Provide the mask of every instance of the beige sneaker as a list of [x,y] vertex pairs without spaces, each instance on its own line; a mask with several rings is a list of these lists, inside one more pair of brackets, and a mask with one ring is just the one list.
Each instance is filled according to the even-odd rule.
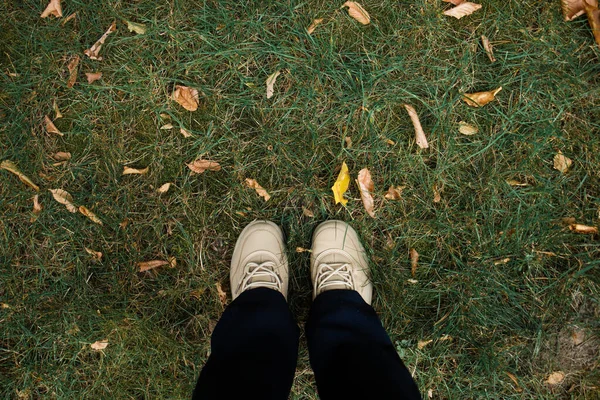
[[314,230],[311,257],[311,275],[314,289],[313,298],[326,290],[345,289],[356,290],[362,297],[366,303],[371,304],[373,285],[369,278],[369,265],[365,251],[355,230],[343,221],[331,220],[322,223]]
[[233,300],[245,290],[264,287],[276,290],[282,293],[287,300],[289,273],[288,261],[285,252],[284,236],[282,230],[274,223],[267,221],[254,221],[245,227],[239,236],[235,246],[231,262],[230,279]]

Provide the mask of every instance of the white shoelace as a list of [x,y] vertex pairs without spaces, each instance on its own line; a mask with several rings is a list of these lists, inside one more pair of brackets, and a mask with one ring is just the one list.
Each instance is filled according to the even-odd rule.
[[354,290],[354,283],[352,275],[352,268],[350,264],[346,263],[338,263],[332,264],[320,263],[317,272],[317,293],[320,293],[324,289],[331,286],[337,286],[341,285],[345,286],[349,289]]
[[[248,268],[248,272],[245,276],[240,285],[240,292],[253,288],[264,287],[272,288],[281,292],[283,283],[279,275],[275,272],[276,264],[271,261],[267,261],[260,264],[252,262],[250,262],[245,266]],[[256,278],[261,278],[257,280]]]

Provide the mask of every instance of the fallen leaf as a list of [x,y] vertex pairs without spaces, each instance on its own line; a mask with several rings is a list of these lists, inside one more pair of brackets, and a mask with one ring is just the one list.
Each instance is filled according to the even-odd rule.
[[56,99],[54,99],[53,104],[53,109],[55,113],[55,119],[58,119],[63,117],[63,116],[59,109],[57,104]]
[[417,346],[419,350],[423,349],[424,347],[433,342],[433,340],[429,339],[431,340],[419,340]]
[[438,203],[441,201],[441,197],[440,188],[439,190],[437,185],[437,184],[433,186],[434,197],[433,201],[434,203]]
[[54,154],[53,157],[56,161],[67,161],[71,159],[71,157],[72,157],[70,152],[58,152]]
[[172,183],[165,183],[158,189],[157,190],[158,193],[161,194],[167,193],[170,188],[171,184]]
[[367,212],[371,217],[375,218],[374,207],[374,200],[372,194],[374,191],[374,183],[373,183],[370,171],[366,168],[359,170],[358,177],[356,181],[359,188],[361,197],[364,207]]
[[507,374],[507,375],[515,385],[516,387],[517,392],[522,392],[522,390],[519,385],[518,380],[515,375],[507,371],[504,372]]
[[419,253],[413,248],[409,249],[409,253],[411,264],[411,275],[414,277],[416,275],[417,267],[418,267]]
[[36,185],[31,179],[21,172],[15,163],[9,160],[5,160],[0,163],[0,169],[4,169],[12,173],[18,177],[21,182],[22,182],[36,191],[39,191],[39,186]]
[[84,54],[88,56],[92,60],[101,61],[103,59],[99,55],[100,49],[101,51],[102,46],[110,34],[117,30],[116,25],[116,21],[111,24],[111,25],[105,33],[101,37],[91,48],[84,51]]
[[122,175],[138,174],[142,175],[148,173],[149,171],[149,167],[147,167],[142,169],[138,169],[125,166],[124,167]]
[[445,2],[450,3],[454,5],[458,5],[464,2],[466,0],[442,0]]
[[583,0],[561,0],[561,4],[564,17],[565,21],[570,21],[581,15],[585,14],[585,10]]
[[500,265],[504,265],[510,262],[511,258],[507,257],[502,259],[494,261],[493,264],[496,266]]
[[364,25],[368,25],[371,20],[369,15],[367,11],[357,2],[352,1],[348,1],[343,4],[342,8],[343,7],[348,7],[348,14],[360,23]]
[[168,262],[169,260],[169,267],[171,268],[175,268],[177,264],[177,261],[175,257],[169,257]]
[[60,136],[64,136],[64,134],[58,130],[58,129],[54,124],[50,118],[46,115],[44,118],[45,126],[47,132],[50,133],[58,134]]
[[199,94],[197,89],[179,85],[176,85],[172,97],[174,101],[175,101],[187,110],[192,112],[198,110]]
[[280,71],[276,71],[267,78],[266,83],[266,93],[267,99],[270,99],[274,94],[274,85],[276,81],[278,76],[280,75]]
[[296,247],[296,253],[312,252],[311,251],[311,249],[309,249],[301,247]]
[[211,171],[220,171],[221,167],[218,162],[209,160],[198,159],[190,163],[186,164],[193,173],[200,174],[206,171],[206,170]]
[[109,343],[107,340],[103,340],[101,341],[97,341],[89,345],[94,350],[98,351],[106,349]]
[[183,128],[180,128],[180,133],[186,138],[192,137],[193,135],[189,132]]
[[220,282],[216,282],[216,288],[218,295],[220,301],[223,306],[227,304],[227,293],[223,291],[222,287]]
[[174,126],[173,125],[169,123],[170,124],[166,124],[160,127],[162,128],[159,129],[164,130],[170,130],[174,128]]
[[69,78],[67,84],[67,88],[72,88],[75,84],[77,79],[78,69],[79,64],[81,59],[79,55],[75,55],[77,56],[72,57],[67,66],[67,68],[69,72]]
[[8,309],[12,307],[9,304],[5,303],[0,303],[0,308],[4,309]]
[[139,262],[136,264],[138,268],[139,272],[143,272],[167,265],[170,265],[169,261],[161,260],[153,260],[151,261]]
[[443,12],[444,15],[453,17],[457,19],[470,15],[474,12],[483,7],[479,4],[468,2],[461,2],[460,4],[450,9]]
[[312,218],[314,217],[314,213],[310,210],[303,206],[302,205],[303,215],[307,217]]
[[57,18],[61,17],[64,15],[62,13],[61,0],[50,0],[49,4],[48,5],[41,15],[41,18],[45,18],[51,15]]
[[484,35],[481,36],[482,43],[488,57],[492,63],[496,61],[496,59],[494,56],[493,51],[493,47],[490,42],[488,38]]
[[600,46],[600,11],[598,7],[597,0],[583,0],[585,11],[587,15],[589,24],[592,30],[596,44]]
[[584,342],[585,338],[585,330],[581,329],[582,328],[575,327],[572,332],[571,334],[571,338],[574,345],[577,346]]
[[529,184],[525,182],[521,182],[517,180],[511,179],[507,180],[506,179],[506,183],[514,187],[524,187],[529,186]]
[[64,19],[61,23],[62,26],[66,25],[66,23],[67,23],[75,18],[77,14],[78,13],[74,12]]
[[307,28],[307,32],[310,36],[313,33],[317,26],[323,22],[325,20],[321,18],[319,19],[314,19],[310,26]]
[[265,189],[255,180],[250,178],[246,178],[245,181],[246,185],[250,188],[254,188],[258,195],[264,198],[264,201],[268,201],[271,197]]
[[123,229],[124,229],[130,224],[131,220],[129,218],[125,218],[122,222],[119,223],[120,228]]
[[346,146],[348,148],[352,148],[352,141],[351,137],[347,136],[346,136],[344,140],[345,140]]
[[134,32],[141,35],[146,33],[146,25],[129,21],[127,21],[127,25],[128,29],[130,32]]
[[85,74],[87,78],[88,84],[90,84],[102,78],[102,73],[100,72],[96,72],[90,73],[92,72],[86,72]]
[[433,399],[433,389],[429,389],[427,393],[429,399]]
[[417,284],[418,282],[418,280],[412,279],[408,279],[407,282],[413,284]]
[[103,225],[103,223],[96,214],[95,214],[87,208],[84,206],[80,206],[78,209],[80,213],[87,217],[96,224]]
[[32,223],[37,219],[43,208],[39,202],[39,195],[36,194],[33,198],[33,208],[32,213],[33,211],[33,215],[30,219],[31,224]]
[[96,260],[100,261],[104,253],[97,251],[93,250],[86,247],[84,247],[85,251],[89,254]]
[[347,204],[348,200],[344,198],[344,194],[345,194],[349,187],[350,181],[350,176],[348,168],[345,162],[343,162],[341,168],[340,172],[334,184],[331,189],[332,189],[334,196],[335,204],[340,203],[345,206]]
[[598,228],[595,226],[590,226],[579,224],[572,224],[568,226],[570,230],[576,233],[585,234],[598,234]]
[[555,169],[563,173],[565,173],[568,171],[572,164],[572,160],[562,154],[563,153],[559,150],[555,156],[554,155],[553,163],[554,169]]
[[563,217],[560,222],[563,224],[568,226],[569,225],[574,224],[576,223],[576,219],[573,217]]
[[64,190],[60,189],[49,189],[53,196],[55,200],[61,204],[65,205],[68,211],[74,213],[78,212],[78,208],[73,204],[73,198],[70,193]]
[[459,131],[461,134],[469,136],[478,133],[478,128],[470,124],[463,121],[459,121]]
[[471,93],[467,93],[463,94],[463,99],[469,106],[476,107],[481,107],[489,103],[494,100],[496,95],[503,89],[500,87],[491,91]]
[[565,375],[562,371],[558,371],[550,374],[546,380],[545,383],[551,385],[555,385],[559,384],[564,380],[565,376]]
[[400,186],[394,187],[395,186],[390,186],[387,192],[384,197],[387,199],[392,200],[400,200],[402,196],[403,189],[405,188],[404,186]]
[[415,136],[417,145],[422,149],[425,149],[429,147],[428,142],[416,111],[411,105],[403,104],[410,117],[414,127],[415,131]]

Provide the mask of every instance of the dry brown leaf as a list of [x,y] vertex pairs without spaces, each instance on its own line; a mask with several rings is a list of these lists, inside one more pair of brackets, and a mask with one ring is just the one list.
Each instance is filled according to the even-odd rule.
[[223,290],[220,282],[217,282],[216,285],[216,289],[221,303],[224,307],[227,303],[227,293],[224,291]]
[[463,121],[459,121],[459,132],[464,135],[470,136],[475,134],[478,133],[478,128],[475,126]]
[[589,226],[581,224],[575,224],[570,224],[569,227],[570,230],[576,233],[585,234],[598,234],[598,228],[595,226]]
[[199,93],[197,89],[179,85],[176,85],[172,97],[174,101],[175,101],[187,110],[192,112],[198,110],[199,98]]
[[70,152],[56,152],[52,157],[57,161],[66,161],[70,160],[72,156]]
[[565,375],[562,371],[558,371],[550,374],[546,380],[545,383],[551,385],[555,385],[559,384],[564,380],[565,376]]
[[209,160],[198,159],[190,163],[186,164],[193,173],[200,174],[206,171],[220,171],[221,167],[218,162]]
[[45,126],[47,132],[57,134],[61,136],[64,136],[64,134],[58,130],[58,129],[54,124],[50,118],[46,115],[44,118]]
[[9,304],[5,303],[0,303],[0,308],[3,309],[8,309],[12,307]]
[[364,207],[367,212],[371,217],[375,218],[374,207],[374,200],[372,194],[375,190],[370,171],[366,168],[359,170],[358,176],[356,182],[359,188],[361,197]]
[[481,8],[483,7],[479,4],[468,2],[461,2],[460,4],[450,9],[443,12],[444,15],[453,17],[457,19],[470,15]]
[[458,5],[464,2],[466,0],[442,0],[445,2],[450,3],[454,5]]
[[76,18],[77,13],[75,12],[74,12],[64,19],[61,23],[62,26],[66,25],[66,23],[67,23],[75,18]]
[[91,48],[84,51],[84,54],[88,56],[90,59],[100,61],[103,59],[98,55],[104,43],[110,34],[117,30],[116,25],[116,21],[111,24],[111,25],[105,33],[101,37]]
[[161,194],[167,193],[170,188],[171,184],[172,183],[165,183],[158,189],[157,190],[158,193]]
[[53,104],[53,109],[55,113],[55,119],[58,119],[63,117],[63,116],[59,109],[57,104],[56,99],[54,99]]
[[88,84],[90,84],[102,78],[102,72],[86,72],[85,74],[87,78]]
[[267,99],[270,99],[274,94],[274,85],[277,79],[281,72],[280,71],[276,71],[276,72],[272,74],[267,78],[266,83],[266,93]]
[[481,107],[489,103],[494,100],[496,95],[503,89],[500,87],[491,91],[471,93],[467,93],[463,94],[463,99],[469,106],[476,107]]
[[186,138],[192,137],[193,135],[189,132],[183,128],[180,128],[180,133]]
[[174,128],[174,127],[171,123],[167,123],[169,124],[166,124],[160,127],[161,130],[170,130]]
[[138,169],[125,166],[124,167],[122,175],[138,174],[142,175],[148,173],[149,171],[149,167],[147,167],[142,169]]
[[325,20],[321,18],[319,19],[314,19],[310,26],[307,28],[307,32],[310,36],[313,33],[317,26],[323,22]]
[[562,154],[563,153],[559,150],[555,156],[554,155],[553,164],[554,168],[562,173],[566,173],[568,171],[572,164],[572,160]]
[[384,197],[387,199],[394,200],[400,200],[402,196],[403,189],[406,187],[402,186],[398,186],[394,187],[395,186],[390,186],[387,192]]
[[576,346],[577,346],[584,342],[585,338],[585,330],[577,327],[575,327],[572,332],[571,335],[572,343]]
[[585,14],[585,10],[583,0],[561,0],[561,4],[564,17],[565,21],[570,21],[581,15]]
[[49,4],[48,5],[41,15],[41,18],[45,18],[51,15],[57,18],[61,17],[64,15],[62,13],[61,0],[50,0]]
[[101,225],[103,225],[103,223],[96,214],[95,214],[87,208],[84,206],[80,206],[78,209],[80,213],[87,217],[88,218],[95,223]]
[[482,43],[488,57],[492,63],[496,61],[496,59],[494,56],[493,51],[493,47],[490,42],[488,38],[484,35],[481,36]]
[[516,187],[525,187],[530,185],[526,182],[521,182],[517,180],[513,179],[509,179],[505,182],[511,186]]
[[516,377],[516,376],[509,372],[505,371],[505,372],[507,375],[515,385],[516,387],[517,392],[521,392],[522,390],[519,385],[518,380]]
[[39,187],[28,177],[20,171],[15,163],[9,160],[5,160],[0,163],[0,169],[4,169],[12,173],[18,177],[21,182],[22,182],[36,191],[39,191]]
[[104,340],[100,341],[97,341],[89,345],[94,350],[98,351],[106,349],[109,343],[108,340]]
[[343,7],[348,7],[348,14],[360,23],[364,25],[368,25],[371,20],[369,15],[367,11],[357,2],[352,1],[348,1],[343,4],[342,8]]
[[439,203],[441,200],[441,190],[439,189],[437,184],[433,186],[434,197],[433,202],[435,203]]
[[428,142],[416,111],[411,105],[403,104],[410,117],[414,127],[415,131],[415,136],[417,145],[422,149],[425,149],[429,147]]
[[43,208],[41,204],[39,202],[39,195],[36,194],[33,198],[33,209],[32,211],[33,215],[30,219],[31,224],[32,223],[37,219]]
[[246,178],[245,181],[246,185],[250,188],[255,189],[258,195],[264,198],[264,201],[268,201],[271,197],[267,191],[255,180],[250,178]]
[[424,347],[433,342],[433,340],[419,340],[417,346],[419,350],[423,349]]
[[61,204],[65,205],[68,211],[72,213],[78,212],[78,208],[73,203],[73,198],[70,193],[64,190],[60,189],[49,189],[53,196],[55,200]]
[[511,261],[511,258],[507,257],[506,258],[500,259],[493,262],[494,265],[496,266],[500,265],[504,265]]
[[346,146],[348,148],[352,148],[352,141],[351,137],[347,136],[346,136],[344,140],[345,140]]
[[409,249],[409,253],[411,264],[411,275],[414,277],[416,275],[417,267],[418,267],[419,253],[413,248]]
[[302,205],[303,215],[307,217],[312,218],[314,217],[314,213],[310,210],[303,206]]
[[598,7],[597,0],[583,0],[585,11],[587,15],[588,21],[593,33],[595,40],[596,44],[600,46],[600,11]]
[[103,253],[98,251],[84,247],[85,251],[89,254],[96,260],[98,261],[102,259]]
[[296,253],[312,252],[311,251],[313,250],[305,248],[301,247],[296,247]]
[[137,265],[139,272],[143,272],[167,265],[170,265],[169,261],[161,260],[151,260],[153,261],[138,262]]
[[67,66],[67,68],[69,72],[69,78],[67,84],[67,88],[72,88],[75,84],[77,79],[78,71],[78,67],[81,59],[79,55],[75,55],[77,56],[72,57]]
[[147,29],[145,24],[137,23],[129,21],[126,21],[128,26],[128,30],[131,32],[135,32],[137,34],[141,34],[139,35],[145,34]]

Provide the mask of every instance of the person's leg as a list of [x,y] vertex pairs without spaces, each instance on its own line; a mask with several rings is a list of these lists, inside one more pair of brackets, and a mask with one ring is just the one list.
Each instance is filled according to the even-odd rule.
[[210,356],[199,377],[193,397],[195,399],[263,399],[284,400],[288,398],[293,381],[296,366],[299,337],[299,330],[286,302],[288,278],[288,268],[281,231],[275,224],[257,220],[244,229],[239,238],[232,258],[231,271],[231,285],[233,301],[224,312],[212,335]]
[[421,399],[420,393],[409,372],[402,362],[370,303],[372,294],[372,285],[368,277],[368,261],[357,233],[342,221],[327,221],[315,229],[311,259],[311,268],[315,298],[306,327],[306,332],[311,363],[321,399]]

